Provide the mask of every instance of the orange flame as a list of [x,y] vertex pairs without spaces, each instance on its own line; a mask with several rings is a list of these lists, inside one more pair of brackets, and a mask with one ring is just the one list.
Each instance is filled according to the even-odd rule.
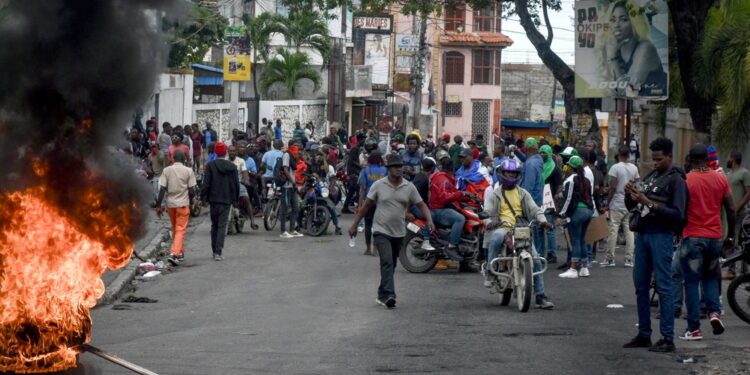
[[[63,211],[56,202],[60,194],[45,187],[34,187],[18,192],[0,193],[0,372],[37,373],[60,371],[76,366],[78,346],[90,340],[91,318],[89,312],[105,289],[100,277],[106,268],[115,269],[126,265],[132,253],[133,244],[127,233],[129,220],[135,206],[121,207],[107,207],[103,194],[91,189],[75,205],[75,212]],[[34,169],[43,169],[39,164]],[[82,219],[79,215],[89,215]]]

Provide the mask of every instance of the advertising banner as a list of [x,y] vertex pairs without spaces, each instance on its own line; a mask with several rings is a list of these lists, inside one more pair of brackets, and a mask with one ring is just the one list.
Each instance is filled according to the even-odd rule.
[[366,34],[364,55],[365,53],[365,65],[372,66],[372,84],[379,85],[389,85],[390,65],[390,35],[386,34]]
[[251,66],[250,57],[247,55],[229,55],[224,58],[223,64],[224,78],[225,81],[249,81],[251,78]]
[[598,98],[602,97],[637,98],[652,100],[665,100],[668,94],[668,8],[665,0],[580,0],[575,2],[576,7],[575,28],[575,61],[576,81],[575,94],[577,98]]

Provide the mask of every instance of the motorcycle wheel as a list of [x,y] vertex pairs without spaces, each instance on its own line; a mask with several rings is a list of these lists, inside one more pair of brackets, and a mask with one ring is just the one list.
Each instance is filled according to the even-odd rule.
[[237,227],[236,223],[237,219],[234,213],[234,209],[230,209],[230,213],[227,225],[227,235],[232,235],[237,234]]
[[532,266],[531,259],[522,259],[520,263],[520,276],[521,284],[516,286],[517,290],[516,296],[519,310],[521,312],[527,312],[530,306],[532,294]]
[[501,306],[505,306],[509,305],[513,293],[512,289],[506,289],[501,293],[499,294],[500,304]]
[[330,213],[326,207],[318,205],[313,212],[308,212],[306,223],[307,232],[312,236],[319,236],[325,233],[328,228],[331,218]]
[[264,209],[264,215],[263,219],[264,227],[267,231],[273,230],[278,220],[278,214],[280,203],[280,199],[273,199],[267,203]]
[[409,230],[404,240],[404,244],[399,256],[399,259],[403,268],[412,273],[426,273],[433,269],[438,260],[436,256],[431,256],[425,259],[414,254],[414,247],[421,246],[421,242],[419,241],[419,237],[414,233]]
[[727,290],[727,296],[729,304],[733,312],[742,320],[750,324],[750,274],[747,273],[735,278],[730,284]]

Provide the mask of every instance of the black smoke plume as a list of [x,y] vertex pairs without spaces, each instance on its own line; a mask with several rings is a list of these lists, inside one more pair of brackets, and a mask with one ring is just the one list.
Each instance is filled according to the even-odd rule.
[[[91,210],[106,214],[129,202],[144,202],[146,183],[134,176],[134,169],[113,146],[124,144],[122,132],[131,125],[133,112],[152,94],[157,76],[164,68],[168,48],[161,34],[161,17],[179,12],[177,0],[0,0],[0,194],[41,185],[47,186],[46,198],[58,206],[76,221],[77,225],[96,238],[96,228],[102,225]],[[107,199],[93,206],[82,205],[78,196],[91,187],[103,193]],[[140,233],[142,205],[134,208],[129,223],[124,223],[132,240]],[[0,212],[0,232],[3,219]]]

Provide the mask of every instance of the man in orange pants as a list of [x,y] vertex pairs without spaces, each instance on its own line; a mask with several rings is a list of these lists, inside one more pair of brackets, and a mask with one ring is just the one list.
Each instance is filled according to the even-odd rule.
[[164,209],[162,208],[161,203],[165,195],[167,196],[166,204],[169,217],[172,225],[173,235],[173,241],[168,261],[172,264],[176,266],[184,260],[184,238],[190,215],[190,205],[193,199],[193,189],[196,185],[196,180],[195,175],[192,169],[184,165],[186,158],[185,153],[181,150],[176,150],[173,155],[175,163],[169,167],[165,168],[159,180],[160,192],[154,207],[160,217]]

